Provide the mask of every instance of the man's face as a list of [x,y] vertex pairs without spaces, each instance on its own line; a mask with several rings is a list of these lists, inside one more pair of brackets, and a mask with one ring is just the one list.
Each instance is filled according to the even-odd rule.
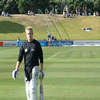
[[33,40],[33,32],[30,30],[26,30],[26,36],[29,41],[32,40]]

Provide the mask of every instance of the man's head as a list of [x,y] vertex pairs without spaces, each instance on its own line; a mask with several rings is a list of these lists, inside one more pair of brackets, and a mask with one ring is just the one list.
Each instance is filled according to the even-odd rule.
[[32,27],[28,26],[30,27],[26,27],[25,32],[26,32],[26,36],[29,42],[31,42],[33,39],[33,31]]

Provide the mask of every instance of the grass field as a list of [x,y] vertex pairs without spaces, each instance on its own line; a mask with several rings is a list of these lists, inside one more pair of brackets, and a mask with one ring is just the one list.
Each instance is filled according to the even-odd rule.
[[[44,84],[44,100],[100,100],[100,47],[45,47],[43,48],[44,56],[44,60],[45,64],[44,65],[45,77],[43,82]],[[25,87],[24,81],[23,62],[22,63],[20,67],[20,78],[14,81],[12,78],[12,71],[15,67],[18,55],[19,48],[13,48],[9,47],[11,48],[0,48],[0,100],[26,100]],[[38,93],[39,95],[39,90]]]

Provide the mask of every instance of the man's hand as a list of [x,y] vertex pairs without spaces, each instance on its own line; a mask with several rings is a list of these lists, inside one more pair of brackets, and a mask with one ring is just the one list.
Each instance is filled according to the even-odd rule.
[[18,76],[19,78],[19,72],[17,70],[13,70],[12,75],[12,77],[15,81]]
[[44,72],[40,72],[39,78],[43,77],[41,78],[43,79],[44,78],[45,74]]

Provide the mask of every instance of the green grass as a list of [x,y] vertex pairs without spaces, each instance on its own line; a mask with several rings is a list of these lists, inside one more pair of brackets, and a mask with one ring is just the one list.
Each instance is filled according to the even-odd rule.
[[[43,81],[44,87],[44,100],[100,100],[100,47],[45,47],[43,48],[44,56],[44,65],[45,77]],[[15,68],[19,50],[19,48],[8,48],[4,47],[6,48],[0,48],[0,100],[26,100],[25,87],[24,80],[23,61],[20,67],[20,78],[14,81],[11,74],[13,69]],[[39,95],[39,90],[38,93]]]
[[[65,40],[65,39],[69,40],[70,37],[70,40],[99,40],[100,34],[100,21],[99,17],[95,16],[79,16],[71,18],[63,18],[63,15],[61,15],[51,16],[53,17],[46,15],[39,14],[35,16],[18,15],[11,15],[11,17],[0,17],[0,40],[17,40],[18,35],[19,36],[21,40],[26,40],[25,31],[24,33],[24,28],[27,26],[32,26],[34,31],[34,38],[36,38],[38,40],[42,40],[47,39],[47,35],[49,31],[52,35],[56,35],[57,39],[60,40],[61,40],[61,39],[55,27],[50,19],[51,18],[55,21],[56,25],[60,32],[60,34],[62,38],[62,40]],[[83,31],[82,28],[91,28],[93,29],[89,32]],[[44,19],[46,19],[49,24],[50,29],[51,27],[52,33],[50,30]],[[69,38],[68,37],[69,35]]]

